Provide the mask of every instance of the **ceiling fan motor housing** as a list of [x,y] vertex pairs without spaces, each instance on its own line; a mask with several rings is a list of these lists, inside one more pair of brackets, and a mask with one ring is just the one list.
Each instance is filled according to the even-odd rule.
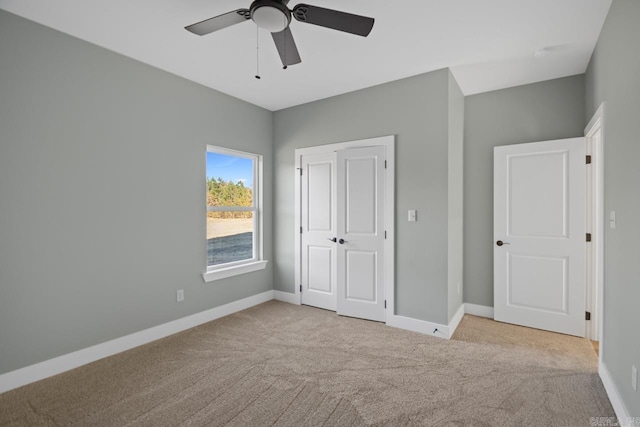
[[288,27],[291,21],[291,13],[284,2],[276,0],[256,0],[251,4],[250,9],[251,19],[255,22],[257,26],[273,33],[277,33],[282,31]]

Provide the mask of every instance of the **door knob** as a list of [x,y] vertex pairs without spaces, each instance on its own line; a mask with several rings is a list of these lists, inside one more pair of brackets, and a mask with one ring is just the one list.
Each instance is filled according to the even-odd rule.
[[343,244],[347,242],[343,239],[339,239],[338,242],[341,244]]
[[335,243],[336,241],[337,243],[337,238],[335,237],[333,238],[329,238],[327,239]]
[[509,245],[511,243],[500,241],[502,240],[499,240],[496,242],[497,246]]

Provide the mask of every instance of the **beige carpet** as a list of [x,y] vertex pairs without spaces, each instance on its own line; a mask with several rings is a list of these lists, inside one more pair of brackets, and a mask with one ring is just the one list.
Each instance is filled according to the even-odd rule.
[[596,371],[596,360],[592,350],[578,344],[565,347],[551,343],[540,347],[488,342],[471,342],[474,328],[484,329],[466,316],[456,337],[467,341],[449,341],[391,328],[379,323],[341,317],[327,311],[272,301],[253,308],[42,381],[0,395],[0,425],[162,426],[179,425],[215,426],[220,425],[240,426],[375,425],[581,426],[590,425],[590,416],[615,416]]
[[465,315],[451,339],[471,342],[492,344],[503,346],[519,347],[532,351],[531,357],[535,357],[538,352],[557,358],[568,358],[578,369],[597,371],[597,357],[592,345],[588,339],[498,322],[486,318],[469,315]]

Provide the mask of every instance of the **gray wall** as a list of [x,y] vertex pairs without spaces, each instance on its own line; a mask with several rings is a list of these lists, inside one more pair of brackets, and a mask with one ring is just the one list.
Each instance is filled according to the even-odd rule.
[[[447,211],[448,207],[448,108],[449,70],[441,70],[275,112],[274,122],[275,176],[276,200],[274,220],[276,266],[274,272],[274,288],[293,293],[294,286],[294,149],[299,148],[385,135],[396,134],[396,312],[404,316],[441,323],[448,323],[448,269],[447,265],[448,223]],[[418,209],[418,222],[407,223],[407,209]]]
[[[272,170],[272,113],[17,17],[0,10],[0,374],[268,290],[272,290],[272,268],[235,278],[204,284],[200,274],[205,270],[205,150],[208,143],[264,154],[266,171]],[[265,173],[265,224],[272,222],[272,175]],[[265,227],[265,258],[272,259],[271,227]],[[176,303],[176,289],[185,289],[185,302]]]
[[464,118],[464,107],[465,99],[453,75],[449,72],[448,129],[448,232],[449,236],[448,249],[448,321],[452,318],[463,302],[463,294],[462,290],[463,282],[463,181],[464,173],[463,168]]
[[640,216],[640,168],[637,163],[640,158],[640,50],[637,45],[640,40],[640,2],[628,0],[614,0],[586,74],[586,90],[587,100],[586,121],[590,120],[601,102],[606,102],[604,135],[605,201],[605,213],[615,209],[617,216],[617,229],[610,229],[605,223],[604,352],[603,361],[607,367],[630,415],[640,417],[640,390],[634,393],[630,382],[632,364],[640,370],[640,321],[638,316],[640,299],[640,269],[638,243],[640,239],[640,228],[637,221]]
[[464,161],[464,302],[493,307],[493,147],[497,146],[582,136],[584,129],[584,75],[580,75],[465,97]]

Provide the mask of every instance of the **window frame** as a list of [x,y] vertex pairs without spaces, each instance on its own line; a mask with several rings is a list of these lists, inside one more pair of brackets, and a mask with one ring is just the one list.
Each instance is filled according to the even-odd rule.
[[[264,269],[268,261],[263,259],[263,217],[262,213],[263,207],[262,193],[263,169],[263,155],[225,148],[207,144],[205,155],[205,171],[206,169],[206,157],[209,152],[253,160],[253,173],[252,206],[247,207],[241,206],[207,206],[207,194],[208,190],[206,172],[205,176],[205,271],[202,275],[205,282],[209,282]],[[253,212],[253,225],[252,258],[244,260],[209,266],[207,258],[208,254],[208,245],[206,237],[206,219],[208,212]]]

